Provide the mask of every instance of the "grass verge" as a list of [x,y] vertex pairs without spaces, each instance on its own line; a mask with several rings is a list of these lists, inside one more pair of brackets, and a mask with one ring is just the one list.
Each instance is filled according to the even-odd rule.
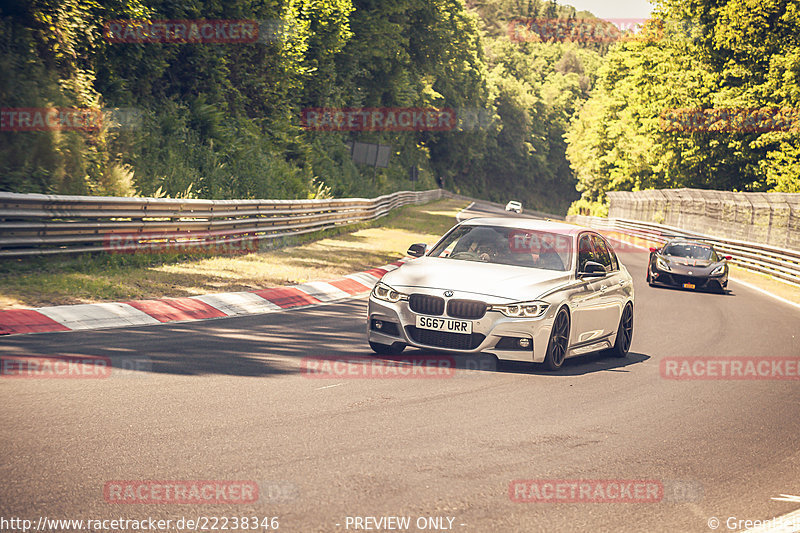
[[409,245],[416,242],[432,243],[456,222],[455,215],[469,203],[458,200],[441,200],[427,204],[402,207],[375,221],[286,239],[278,247],[248,254],[208,256],[177,254],[89,255],[8,260],[0,263],[0,309],[5,309],[137,299],[189,296],[218,292],[250,291],[271,287],[329,279],[393,262],[403,257]]

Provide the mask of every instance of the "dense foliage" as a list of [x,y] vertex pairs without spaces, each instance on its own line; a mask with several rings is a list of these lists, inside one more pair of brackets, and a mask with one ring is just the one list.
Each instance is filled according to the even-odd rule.
[[[605,57],[596,87],[570,125],[568,156],[578,179],[578,187],[587,202],[602,200],[608,190],[638,190],[650,188],[692,187],[728,190],[800,192],[800,40],[800,0],[662,0],[657,8],[655,19],[639,38],[617,44]],[[701,127],[671,128],[662,120],[668,110],[681,108],[731,110],[782,110],[795,117],[794,127],[762,132],[731,121]]]
[[[575,17],[575,10],[536,0],[494,0],[464,4],[463,0],[195,0],[187,3],[164,0],[27,0],[0,6],[0,101],[5,109],[46,106],[135,110],[133,126],[86,131],[0,132],[0,190],[75,194],[158,195],[221,198],[345,196],[370,195],[413,187],[408,178],[412,164],[421,168],[419,189],[439,184],[462,193],[503,201],[512,195],[531,207],[563,211],[576,196],[574,176],[567,162],[564,133],[574,112],[589,95],[604,48],[558,43],[512,43],[507,36],[507,23],[515,17]],[[115,43],[104,37],[103,26],[108,20],[240,19],[268,20],[277,29],[272,38],[250,44],[148,43]],[[305,107],[450,107],[469,119],[455,131],[375,132],[317,132],[304,130],[299,119]],[[346,141],[391,144],[391,164],[386,170],[353,163]]]
[[[116,128],[111,118],[99,129],[84,131],[0,131],[0,190],[46,193],[177,196],[216,198],[369,196],[401,189],[444,186],[450,190],[504,202],[513,196],[529,207],[563,212],[581,191],[584,210],[601,211],[606,191],[685,186],[734,190],[800,191],[800,131],[696,131],[664,128],[663,116],[669,109],[731,109],[800,108],[800,0],[661,0],[653,21],[636,37],[617,42],[516,42],[508,33],[515,19],[593,20],[591,14],[541,0],[198,0],[177,3],[167,0],[21,0],[0,6],[0,102],[5,109],[47,107],[109,109],[129,121]],[[428,107],[456,109],[462,122],[452,131],[322,132],[303,129],[302,110],[321,107]],[[255,20],[270,30],[254,43],[117,43],[103,35],[108,20]],[[347,144],[354,141],[388,144],[393,148],[388,169],[355,164]],[[408,181],[410,168],[419,167],[419,184]]]

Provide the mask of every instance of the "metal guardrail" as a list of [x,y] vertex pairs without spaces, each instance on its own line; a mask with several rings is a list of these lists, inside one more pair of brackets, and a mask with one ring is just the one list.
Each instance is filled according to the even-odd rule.
[[580,215],[567,216],[568,221],[595,229],[617,232],[662,244],[671,238],[682,237],[702,240],[711,243],[719,252],[732,257],[730,263],[745,269],[769,275],[800,287],[800,252],[778,248],[770,245],[717,237],[682,230],[678,228],[653,223],[614,218],[605,218]]
[[181,250],[202,247],[240,247],[260,241],[313,232],[338,226],[376,219],[401,206],[435,200],[444,196],[439,189],[419,192],[402,191],[370,199],[357,198],[322,200],[215,200],[66,196],[0,192],[0,257],[8,257],[93,252],[130,253],[138,251]]

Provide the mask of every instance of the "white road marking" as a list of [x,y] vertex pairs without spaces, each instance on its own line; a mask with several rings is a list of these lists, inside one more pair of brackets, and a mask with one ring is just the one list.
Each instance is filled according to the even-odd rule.
[[343,383],[339,383],[337,384],[320,387],[314,390],[321,390],[339,386],[343,385]]
[[779,499],[774,497],[770,499],[778,501],[783,501],[796,503],[800,503],[800,496],[797,496],[785,494],[781,494]]

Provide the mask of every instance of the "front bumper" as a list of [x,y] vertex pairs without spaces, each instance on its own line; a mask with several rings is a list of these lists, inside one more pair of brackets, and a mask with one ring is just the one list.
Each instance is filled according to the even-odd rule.
[[[389,303],[370,296],[367,321],[367,334],[369,341],[382,344],[389,345],[399,342],[425,350],[444,351],[457,354],[494,354],[500,359],[543,363],[556,310],[551,306],[543,316],[538,318],[510,318],[496,311],[489,311],[480,319],[472,320],[473,331],[472,335],[440,332],[416,328],[416,313],[410,310],[407,301]],[[513,338],[530,338],[531,346],[525,349],[518,348],[508,349]],[[441,294],[422,290],[415,290],[416,293],[429,294]],[[377,329],[374,324],[376,320],[381,322],[381,328]],[[448,318],[444,314],[438,317]]]
[[722,290],[726,288],[728,279],[727,273],[716,276],[696,276],[675,272],[669,272],[656,269],[651,271],[651,278],[654,282],[675,287],[683,287],[685,283],[693,284],[698,289],[705,289]]

